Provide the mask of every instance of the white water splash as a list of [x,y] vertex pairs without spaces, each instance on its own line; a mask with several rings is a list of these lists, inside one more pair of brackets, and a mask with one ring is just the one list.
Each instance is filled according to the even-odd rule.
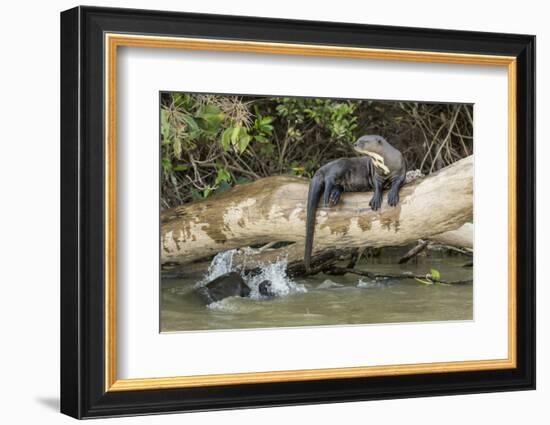
[[327,279],[324,281],[315,288],[318,289],[327,289],[340,288],[345,286],[345,285],[338,283],[331,281],[333,280]]
[[[286,258],[278,259],[273,263],[264,264],[260,268],[260,272],[252,276],[243,276],[240,270],[233,267],[233,256],[238,251],[234,249],[218,253],[213,259],[204,277],[196,285],[196,287],[201,287],[218,277],[233,271],[239,272],[251,290],[249,297],[256,300],[267,298],[259,293],[259,285],[266,280],[271,283],[269,289],[272,294],[277,297],[284,297],[296,293],[302,293],[307,292],[306,287],[293,281],[286,273],[288,263]],[[213,306],[214,308],[223,306]]]
[[375,281],[364,281],[360,279],[359,278],[357,286],[359,288],[366,289],[379,288],[387,286],[383,283]]
[[231,302],[227,300],[230,300],[230,298],[226,298],[226,299],[211,303],[206,306],[209,309],[218,311],[229,312],[239,312],[239,306],[231,303]]
[[218,277],[228,273],[232,271],[233,267],[233,256],[238,250],[234,249],[232,250],[224,251],[217,254],[213,259],[211,263],[208,268],[207,272],[203,278],[203,279],[196,283],[197,288],[205,285]]
[[262,282],[267,280],[271,283],[269,290],[277,297],[284,297],[296,293],[305,293],[307,290],[304,285],[298,284],[286,275],[287,263],[287,259],[283,258],[276,261],[262,266],[260,273],[246,280],[247,285],[251,288],[250,298],[257,299],[266,298],[260,294],[259,286]]

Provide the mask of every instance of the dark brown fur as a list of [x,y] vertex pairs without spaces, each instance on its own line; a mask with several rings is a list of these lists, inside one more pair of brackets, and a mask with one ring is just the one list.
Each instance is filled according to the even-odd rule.
[[394,207],[399,201],[399,191],[405,180],[406,165],[401,153],[387,142],[383,137],[376,135],[367,135],[358,139],[354,146],[355,150],[368,155],[373,153],[381,156],[389,171],[388,173],[375,165],[375,161],[369,156],[350,158],[341,158],[330,162],[320,167],[311,180],[308,194],[306,228],[306,235],[304,259],[306,270],[310,272],[310,266],[317,206],[322,194],[325,208],[335,206],[344,192],[365,192],[373,190],[374,194],[369,204],[373,210],[378,210],[382,203],[382,189],[389,187],[388,204]]

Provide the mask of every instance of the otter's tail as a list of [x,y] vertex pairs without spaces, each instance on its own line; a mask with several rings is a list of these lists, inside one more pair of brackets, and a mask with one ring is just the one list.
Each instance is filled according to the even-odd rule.
[[310,270],[314,231],[315,227],[316,209],[323,190],[324,184],[322,177],[315,175],[311,180],[309,187],[307,205],[306,232],[305,245],[304,260],[306,272]]

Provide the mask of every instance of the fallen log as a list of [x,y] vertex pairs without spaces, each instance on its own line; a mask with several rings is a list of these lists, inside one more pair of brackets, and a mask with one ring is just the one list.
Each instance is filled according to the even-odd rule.
[[457,229],[442,233],[431,237],[430,241],[445,245],[469,249],[473,249],[473,233],[474,231],[472,223],[466,223]]
[[[226,250],[270,243],[275,241],[296,242],[288,249],[293,250],[301,249],[305,236],[306,201],[308,188],[308,180],[287,176],[276,176],[258,180],[252,183],[239,185],[221,194],[199,202],[190,203],[163,212],[161,228],[161,262],[188,263]],[[425,178],[416,180],[401,189],[401,202],[395,207],[389,207],[385,199],[380,211],[372,211],[368,204],[373,193],[346,193],[336,207],[329,208],[320,207],[317,212],[314,246],[314,252],[329,248],[376,247],[404,245],[458,228],[472,219],[473,205],[473,157],[467,157]]]
[[410,259],[415,257],[430,246],[430,241],[436,244],[435,246],[438,247],[442,245],[446,248],[452,250],[468,255],[472,255],[473,241],[473,223],[465,223],[460,228],[432,236],[429,241],[427,240],[420,240],[417,245],[412,248],[399,259],[398,263],[401,264],[407,263]]

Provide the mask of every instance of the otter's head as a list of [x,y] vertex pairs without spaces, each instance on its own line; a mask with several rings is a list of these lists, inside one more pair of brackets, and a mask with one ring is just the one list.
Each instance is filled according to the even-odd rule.
[[354,148],[357,152],[368,155],[372,153],[384,156],[385,150],[388,143],[382,136],[378,135],[364,135],[359,138],[354,144]]
[[354,149],[358,152],[368,156],[372,159],[372,162],[375,167],[382,175],[386,175],[390,173],[390,170],[385,163],[387,151],[388,151],[388,143],[382,136],[376,135],[363,135],[354,143]]

